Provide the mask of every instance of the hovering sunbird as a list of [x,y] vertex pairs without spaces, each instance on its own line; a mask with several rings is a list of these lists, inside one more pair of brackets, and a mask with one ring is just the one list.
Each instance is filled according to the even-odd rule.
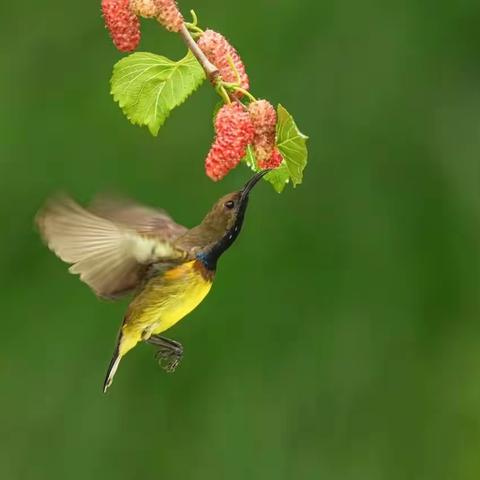
[[174,222],[166,212],[143,206],[128,200],[98,198],[87,210],[66,196],[53,198],[37,215],[36,222],[45,243],[59,258],[71,265],[68,271],[78,275],[100,298],[117,299],[134,291],[134,296],[127,309],[103,386],[104,393],[111,384],[123,356],[141,341],[156,345],[158,360],[168,372],[175,370],[184,352],[181,344],[160,335],[187,315],[198,306],[209,292],[214,278],[218,259],[233,243],[240,233],[251,190],[269,170],[263,170],[251,178],[242,189],[221,197],[198,226],[189,229]]

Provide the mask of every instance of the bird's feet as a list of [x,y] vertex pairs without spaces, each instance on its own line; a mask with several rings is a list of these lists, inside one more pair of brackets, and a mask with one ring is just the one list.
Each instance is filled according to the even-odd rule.
[[180,343],[170,339],[156,335],[152,335],[147,341],[149,343],[157,347],[157,352],[155,353],[155,357],[160,365],[166,372],[171,373],[175,371],[183,356],[183,347]]

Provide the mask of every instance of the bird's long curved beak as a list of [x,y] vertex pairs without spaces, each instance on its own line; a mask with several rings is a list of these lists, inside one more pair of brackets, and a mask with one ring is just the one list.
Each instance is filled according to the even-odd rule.
[[265,169],[255,174],[245,185],[241,191],[241,198],[244,199],[248,198],[249,193],[262,177],[272,170],[270,169]]

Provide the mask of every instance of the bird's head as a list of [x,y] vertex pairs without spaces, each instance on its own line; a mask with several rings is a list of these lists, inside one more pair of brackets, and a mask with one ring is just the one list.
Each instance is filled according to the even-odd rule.
[[244,186],[241,190],[230,193],[220,198],[205,217],[201,224],[191,230],[179,242],[180,246],[189,248],[194,252],[196,257],[203,262],[208,269],[215,270],[218,258],[231,246],[238,236],[241,230],[251,190],[258,182],[269,170],[263,170],[252,177]]

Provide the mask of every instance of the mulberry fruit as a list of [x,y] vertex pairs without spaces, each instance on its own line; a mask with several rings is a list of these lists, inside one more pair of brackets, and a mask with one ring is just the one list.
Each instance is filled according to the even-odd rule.
[[282,161],[282,156],[275,146],[276,134],[276,127],[277,117],[274,107],[266,100],[258,100],[251,103],[248,108],[255,132],[252,146],[254,151],[256,160],[261,168],[275,168],[279,166]]
[[126,52],[135,50],[140,41],[140,25],[137,17],[130,7],[130,0],[102,0],[102,11],[105,23],[109,31],[114,44],[119,51]]
[[269,158],[266,160],[258,162],[259,167],[262,169],[274,169],[280,166],[283,160],[283,158],[281,154],[277,148],[275,147]]
[[[243,63],[235,48],[220,34],[212,30],[207,29],[202,35],[198,41],[198,45],[210,62],[216,66],[223,81],[231,83],[236,83],[240,80],[240,87],[245,90],[249,90],[249,80]],[[237,94],[238,98],[242,94]],[[235,68],[232,68],[232,62]]]
[[158,8],[156,0],[130,0],[130,7],[133,12],[138,16],[145,18],[150,18],[158,16]]
[[216,138],[207,156],[205,164],[207,174],[212,180],[216,181],[222,178],[232,169],[238,164],[245,155],[247,146],[251,143],[254,137],[254,128],[249,114],[239,103],[231,103],[223,106],[219,111],[216,117],[215,124]]
[[178,8],[175,0],[153,0],[157,7],[157,20],[168,30],[172,32],[178,32],[181,28],[184,22],[183,17]]

